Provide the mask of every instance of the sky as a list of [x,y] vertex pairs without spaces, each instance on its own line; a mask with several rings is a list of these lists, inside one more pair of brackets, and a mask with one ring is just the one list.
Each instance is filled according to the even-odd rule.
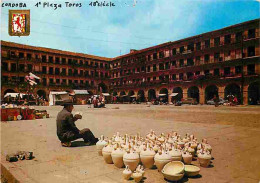
[[[14,0],[2,0],[1,5],[1,40],[30,45],[57,49],[111,58],[129,53],[130,49],[141,49],[146,48],[167,42],[181,39],[219,29],[232,25],[255,19],[260,18],[260,4],[259,0],[160,0],[105,0],[105,2],[114,3],[115,7],[98,7],[90,6],[90,2],[95,2],[97,1],[85,0],[74,1],[72,0],[45,1],[29,0],[18,1]],[[8,15],[9,9],[30,9],[31,31],[30,35],[18,37],[8,35]],[[16,3],[21,2],[26,3],[26,8],[14,8],[6,6],[6,3]],[[62,7],[54,10],[54,7],[43,7],[44,2],[48,3],[61,4]],[[81,3],[81,7],[66,7],[65,2],[76,3]],[[36,6],[37,2],[41,2],[41,5]]]

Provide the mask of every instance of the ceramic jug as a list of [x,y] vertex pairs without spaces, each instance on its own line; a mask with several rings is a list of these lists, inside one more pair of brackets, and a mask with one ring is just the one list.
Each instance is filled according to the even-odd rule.
[[108,144],[107,141],[104,140],[104,136],[102,135],[99,140],[96,144],[96,149],[97,147],[98,153],[101,157],[102,155],[102,151],[103,147],[107,145]]

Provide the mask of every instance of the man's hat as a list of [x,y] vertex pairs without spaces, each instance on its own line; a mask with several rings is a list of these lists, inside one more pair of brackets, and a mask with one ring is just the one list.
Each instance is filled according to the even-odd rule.
[[70,100],[65,100],[61,103],[62,104],[60,105],[65,107],[70,105],[74,105],[74,103]]

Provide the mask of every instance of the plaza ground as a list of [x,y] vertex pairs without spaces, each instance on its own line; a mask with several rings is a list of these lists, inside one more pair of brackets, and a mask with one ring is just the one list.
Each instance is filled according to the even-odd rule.
[[[131,134],[135,134],[139,131],[143,137],[152,129],[157,133],[176,131],[183,136],[187,133],[194,134],[198,139],[207,138],[213,149],[212,154],[214,159],[210,168],[201,168],[200,177],[196,178],[184,178],[181,182],[228,183],[232,182],[237,183],[258,183],[260,179],[260,107],[249,107],[245,106],[227,107],[222,106],[218,107],[210,106],[154,106],[127,104],[109,105],[103,109],[94,109],[87,106],[75,106],[74,112],[79,111],[83,112],[83,119],[75,122],[79,129],[86,127],[90,128],[96,136],[104,135],[110,137],[117,132]],[[50,119],[4,122],[1,123],[1,172],[5,177],[2,182],[8,179],[12,182],[16,181],[26,183],[37,182],[41,183],[76,182],[104,183],[133,182],[133,180],[127,181],[123,180],[122,175],[123,169],[118,169],[113,165],[106,164],[101,156],[98,156],[95,146],[82,146],[82,141],[80,140],[74,143],[75,147],[67,148],[61,147],[56,135],[56,115],[62,109],[61,105],[51,107],[35,107],[38,109],[46,109],[50,115]],[[35,156],[34,160],[27,160],[10,163],[5,161],[5,155],[19,150],[33,151]],[[144,182],[155,183],[166,182],[162,174],[156,170],[146,170]],[[119,110],[114,108],[119,106]],[[192,162],[197,165],[198,162]]]

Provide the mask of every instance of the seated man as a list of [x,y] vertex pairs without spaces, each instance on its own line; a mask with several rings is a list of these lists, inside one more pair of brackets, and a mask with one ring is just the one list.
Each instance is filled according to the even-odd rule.
[[71,113],[73,109],[74,108],[72,103],[64,103],[63,106],[64,106],[63,110],[58,113],[56,121],[57,127],[57,135],[60,141],[62,146],[69,147],[71,146],[71,141],[73,141],[80,138],[83,138],[86,145],[95,145],[98,140],[88,128],[81,130],[78,129],[75,124],[75,121],[82,118],[82,116],[78,114],[77,114],[73,117],[72,113]]

